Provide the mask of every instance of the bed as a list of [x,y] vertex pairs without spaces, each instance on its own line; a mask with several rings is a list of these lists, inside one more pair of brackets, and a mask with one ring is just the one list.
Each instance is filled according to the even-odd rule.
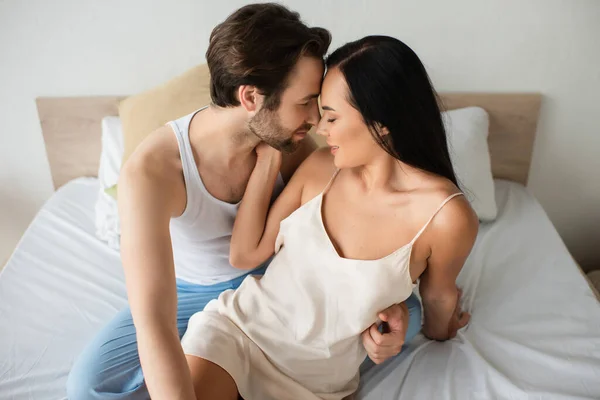
[[[452,340],[444,343],[430,342],[419,334],[396,359],[366,371],[356,398],[366,400],[413,399],[600,399],[600,306],[594,292],[573,260],[541,206],[525,187],[541,97],[534,94],[444,94],[444,100],[448,109],[478,104],[490,113],[490,149],[498,214],[494,222],[482,223],[475,247],[458,279],[464,291],[464,307],[472,313],[471,323]],[[0,399],[64,399],[66,379],[72,363],[85,344],[125,303],[126,294],[119,254],[95,236],[94,207],[99,189],[96,173],[100,148],[100,118],[116,114],[118,97],[85,98],[38,99],[38,108],[56,192],[38,213],[0,275]]]
[[504,180],[496,180],[496,197],[499,207],[499,217],[492,223],[482,225],[474,248],[456,282],[464,291],[464,307],[473,314],[468,328],[460,331],[455,339],[442,343],[428,341],[421,335],[411,342],[399,358],[365,374],[358,398],[366,400],[403,399],[541,399],[600,399],[600,306],[594,293],[574,262],[540,204],[522,185]]

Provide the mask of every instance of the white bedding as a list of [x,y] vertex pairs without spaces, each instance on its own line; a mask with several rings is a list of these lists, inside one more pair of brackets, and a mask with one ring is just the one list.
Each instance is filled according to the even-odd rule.
[[481,225],[476,244],[457,281],[464,291],[466,309],[472,313],[471,323],[455,339],[444,343],[427,341],[421,336],[411,342],[407,351],[396,359],[365,374],[358,397],[364,400],[405,399],[459,400],[474,399],[548,400],[563,399],[600,399],[600,305],[539,203],[520,185],[504,181],[495,181],[496,197],[499,213],[496,222]]
[[[459,284],[464,287],[466,306],[472,313],[471,324],[449,343],[428,342],[421,336],[417,337],[398,358],[365,374],[358,398],[368,400],[407,399],[600,399],[600,306],[578,270],[549,220],[536,200],[521,185],[497,181],[496,192],[499,214],[496,222],[482,225],[476,246],[459,278]],[[94,236],[94,206],[99,186],[95,179],[79,179],[66,185],[48,201],[29,228],[0,276],[0,399],[64,399],[66,380],[71,363],[89,339],[125,302],[125,288],[118,254]]]
[[0,400],[15,399],[66,399],[65,383],[72,362],[91,336],[125,304],[126,290],[118,251],[112,250],[95,236],[94,209],[100,185],[96,179],[82,178],[65,185],[45,204],[24,235],[0,276]]

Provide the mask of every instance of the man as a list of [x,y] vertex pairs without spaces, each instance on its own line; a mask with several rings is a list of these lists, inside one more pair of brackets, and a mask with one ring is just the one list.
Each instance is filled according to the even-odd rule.
[[[124,166],[119,183],[119,206],[121,221],[121,249],[130,307],[122,311],[101,331],[78,359],[69,377],[68,396],[73,399],[195,399],[189,370],[180,343],[190,317],[225,290],[238,287],[247,272],[236,269],[229,264],[229,241],[237,209],[256,161],[255,147],[263,141],[285,153],[275,192],[279,192],[298,166],[316,147],[306,133],[320,118],[317,102],[324,70],[323,58],[330,43],[330,33],[323,28],[309,28],[300,21],[298,14],[276,4],[254,4],[239,9],[213,30],[206,56],[211,75],[211,105],[160,128],[143,142]],[[370,357],[379,363],[400,351],[407,327],[407,307],[401,305],[385,311],[392,332],[384,335],[365,332],[364,341]],[[261,274],[264,267],[250,273]]]

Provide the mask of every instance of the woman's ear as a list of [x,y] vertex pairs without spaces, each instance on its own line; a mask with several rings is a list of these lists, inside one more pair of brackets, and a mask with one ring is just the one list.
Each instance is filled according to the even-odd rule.
[[389,132],[388,128],[378,123],[377,126],[377,130],[378,130],[380,135],[383,136],[388,136],[390,132]]

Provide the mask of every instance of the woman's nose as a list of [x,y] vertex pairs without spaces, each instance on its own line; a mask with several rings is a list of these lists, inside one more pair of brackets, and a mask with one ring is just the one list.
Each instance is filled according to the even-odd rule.
[[321,118],[319,122],[316,126],[316,133],[323,136],[328,136],[328,132],[325,130],[324,125],[325,125],[324,120],[326,119],[322,118]]

